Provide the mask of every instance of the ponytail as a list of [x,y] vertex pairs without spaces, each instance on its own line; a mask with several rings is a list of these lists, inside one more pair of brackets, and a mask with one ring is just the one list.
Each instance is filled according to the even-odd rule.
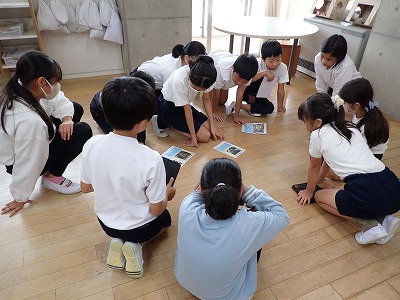
[[365,112],[364,117],[357,123],[356,127],[361,128],[364,124],[364,134],[370,148],[382,143],[385,143],[389,138],[389,123],[383,115],[379,108],[378,104],[373,99],[373,90],[372,86],[368,80],[363,78],[358,78],[345,83],[339,92],[339,95],[343,100],[351,105],[358,103]]
[[206,213],[215,220],[224,220],[233,216],[237,211],[239,204],[239,197],[242,187],[242,178],[240,168],[233,160],[226,158],[218,158],[210,160],[204,167],[201,176],[200,184],[202,192],[200,193],[205,206]]

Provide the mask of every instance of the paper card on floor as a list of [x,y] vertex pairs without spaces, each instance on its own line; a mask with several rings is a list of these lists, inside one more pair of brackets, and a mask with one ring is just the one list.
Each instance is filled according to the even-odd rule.
[[237,157],[245,151],[246,150],[238,146],[232,144],[225,141],[222,142],[213,148],[214,149],[229,156],[236,158]]
[[248,123],[242,125],[242,132],[246,133],[255,134],[266,134],[267,132],[267,124],[265,123]]
[[195,153],[181,148],[174,146],[172,146],[164,152],[161,156],[177,162],[181,164],[182,165],[184,165]]

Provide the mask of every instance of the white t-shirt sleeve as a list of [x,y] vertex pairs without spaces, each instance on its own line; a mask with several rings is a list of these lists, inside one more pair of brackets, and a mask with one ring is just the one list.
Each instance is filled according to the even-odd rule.
[[145,192],[148,199],[150,203],[158,203],[164,200],[166,196],[166,176],[165,167],[161,156],[156,154],[151,164],[149,164],[149,167],[145,175],[147,177],[143,179],[149,183]]
[[314,158],[321,158],[322,156],[322,140],[319,136],[319,130],[317,129],[312,132],[310,137],[309,152],[310,156]]
[[326,93],[328,88],[327,84],[326,83],[323,78],[323,73],[327,71],[323,69],[325,68],[322,64],[320,58],[320,53],[319,53],[315,56],[314,65],[316,76],[315,86],[317,91],[317,92],[321,92]]
[[281,62],[279,69],[278,79],[278,83],[285,83],[289,82],[289,77],[288,70],[286,64],[282,63]]

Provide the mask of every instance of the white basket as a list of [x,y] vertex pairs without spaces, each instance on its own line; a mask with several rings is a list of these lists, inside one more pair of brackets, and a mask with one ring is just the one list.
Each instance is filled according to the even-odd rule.
[[24,23],[20,20],[1,20],[0,23],[0,37],[7,37],[20,36],[23,34],[24,30]]
[[7,48],[3,49],[3,53],[2,57],[6,66],[14,66],[17,62],[18,60],[25,52],[33,50],[38,50],[39,48],[38,46],[34,45],[25,45],[27,46],[22,46],[10,48]]

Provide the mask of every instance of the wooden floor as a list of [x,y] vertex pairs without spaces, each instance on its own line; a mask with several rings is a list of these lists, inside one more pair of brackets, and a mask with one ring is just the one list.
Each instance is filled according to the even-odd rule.
[[[242,112],[243,117],[252,122],[267,122],[269,134],[261,136],[241,133],[241,128],[229,118],[220,127],[227,141],[245,148],[245,152],[236,159],[242,169],[245,182],[265,190],[284,205],[290,215],[290,225],[264,248],[258,266],[258,284],[255,299],[400,299],[400,231],[385,245],[358,245],[353,237],[359,226],[326,213],[315,204],[305,207],[298,207],[291,185],[306,180],[309,157],[308,152],[308,134],[303,125],[297,118],[297,107],[306,97],[314,92],[314,80],[298,72],[287,87],[287,111],[284,115],[274,113],[268,117],[254,118]],[[158,239],[144,246],[144,264],[145,276],[139,279],[132,279],[123,272],[109,270],[105,263],[110,238],[100,228],[93,210],[94,201],[93,194],[62,195],[42,188],[39,181],[32,197],[39,202],[11,218],[0,216],[0,299],[58,299],[197,299],[178,285],[174,275],[173,268],[176,245],[178,210],[183,197],[193,191],[198,182],[202,167],[209,159],[222,156],[212,148],[220,141],[211,141],[197,149],[189,148],[197,154],[183,166],[176,182],[177,194],[168,207],[173,219],[172,226]],[[95,134],[100,134],[99,129],[91,118],[88,107],[92,97],[110,77],[66,80],[62,81],[62,88],[69,98],[82,104],[85,109],[84,120],[91,125]],[[384,157],[383,162],[400,177],[400,122],[390,121],[391,128],[389,148]],[[162,139],[155,137],[151,125],[148,130],[147,145],[161,153],[172,145],[184,147],[182,137],[168,130],[170,137]],[[8,190],[10,178],[3,170],[0,174],[0,206],[13,199]],[[68,168],[65,175],[79,182],[80,156]]]

